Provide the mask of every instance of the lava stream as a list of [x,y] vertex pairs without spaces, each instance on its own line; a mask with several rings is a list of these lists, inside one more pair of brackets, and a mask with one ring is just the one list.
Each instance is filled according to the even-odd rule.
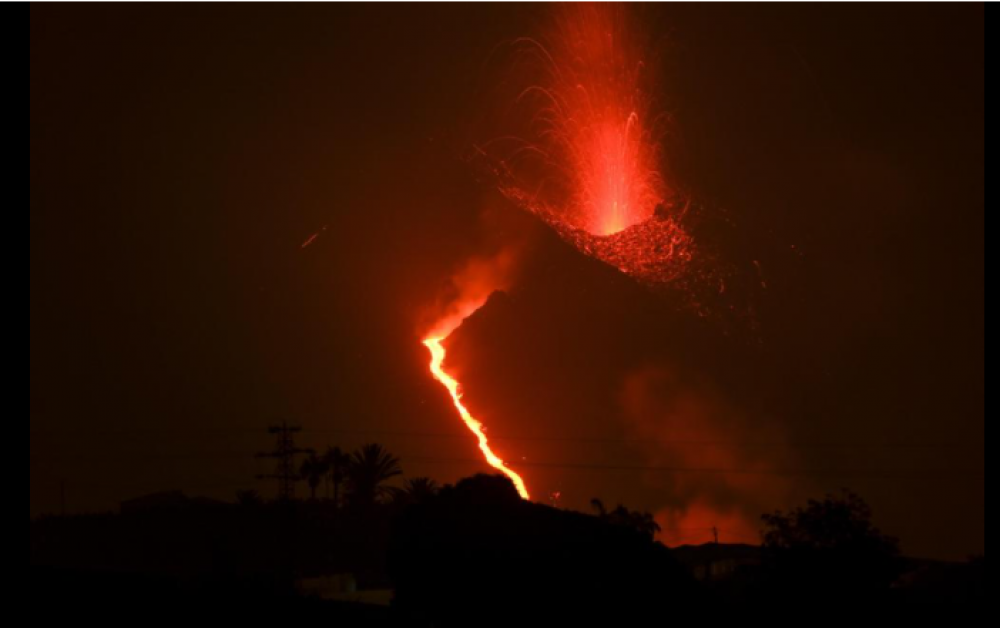
[[446,351],[442,343],[446,338],[432,337],[424,340],[423,344],[430,350],[432,357],[430,368],[433,375],[448,391],[452,398],[456,409],[470,431],[477,437],[480,448],[490,466],[506,475],[514,484],[523,499],[529,500],[530,496],[523,479],[515,472],[507,467],[504,461],[493,452],[489,445],[483,424],[475,418],[462,402],[461,384],[443,369]]

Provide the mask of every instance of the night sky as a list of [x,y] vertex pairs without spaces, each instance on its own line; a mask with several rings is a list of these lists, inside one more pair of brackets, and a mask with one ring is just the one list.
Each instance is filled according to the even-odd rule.
[[305,427],[301,445],[351,447],[377,440],[401,457],[407,474],[449,482],[485,469],[443,390],[428,374],[421,325],[466,261],[516,240],[524,256],[517,281],[455,332],[449,362],[466,386],[468,404],[490,428],[498,449],[525,477],[537,499],[561,492],[560,506],[585,510],[593,496],[654,512],[679,542],[707,543],[711,525],[723,529],[723,541],[752,541],[754,517],[848,486],[870,500],[881,528],[900,537],[909,555],[959,559],[985,550],[984,113],[984,8],[980,6],[656,6],[641,10],[664,55],[663,91],[678,128],[668,158],[689,191],[726,220],[707,220],[696,236],[755,289],[749,321],[692,312],[678,295],[655,295],[565,244],[536,219],[513,206],[463,157],[495,131],[504,42],[545,30],[545,6],[35,6],[30,7],[30,516],[60,512],[62,490],[69,512],[111,511],[121,500],[171,488],[226,500],[251,487],[272,496],[274,487],[253,478],[270,470],[252,455],[271,446],[266,426],[284,418]]

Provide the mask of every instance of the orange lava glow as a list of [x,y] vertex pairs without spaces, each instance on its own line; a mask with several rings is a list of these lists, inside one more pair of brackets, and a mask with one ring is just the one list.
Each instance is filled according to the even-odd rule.
[[485,426],[475,418],[463,403],[460,383],[445,371],[443,366],[446,355],[446,351],[443,345],[444,337],[429,337],[422,342],[430,350],[432,358],[430,365],[431,373],[450,393],[455,407],[468,429],[477,437],[479,446],[486,460],[490,466],[506,475],[514,484],[523,499],[529,500],[530,496],[523,479],[515,472],[507,467],[505,462],[492,451],[487,438]]
[[[702,266],[706,261],[689,230],[690,218],[699,214],[702,208],[685,194],[671,170],[665,143],[675,135],[673,122],[656,95],[663,92],[658,50],[635,7],[623,4],[599,3],[554,3],[552,24],[542,37],[517,39],[512,46],[509,92],[499,99],[512,104],[504,116],[503,133],[476,148],[475,159],[511,203],[536,215],[582,253],[614,267],[653,290],[680,287],[698,306],[719,289],[718,273]],[[695,282],[707,290],[709,297],[694,297]]]
[[[658,204],[668,196],[668,188],[661,174],[662,159],[659,139],[663,131],[665,117],[657,117],[647,84],[655,70],[641,30],[624,7],[608,4],[573,4],[558,8],[555,26],[545,41],[523,40],[530,55],[539,59],[545,77],[521,93],[518,101],[535,112],[525,145],[509,164],[516,172],[544,172],[543,181],[518,181],[519,188],[532,190],[532,203],[544,205],[541,211],[554,213],[561,221],[596,236],[610,236],[652,218]],[[521,159],[538,160],[537,169],[525,166]]]

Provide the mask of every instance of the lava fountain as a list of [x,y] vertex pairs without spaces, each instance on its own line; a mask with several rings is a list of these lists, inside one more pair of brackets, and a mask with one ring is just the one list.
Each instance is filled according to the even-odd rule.
[[516,98],[517,109],[525,113],[529,127],[500,140],[504,160],[522,190],[529,190],[536,207],[598,237],[613,235],[650,218],[669,191],[663,175],[660,142],[665,118],[655,116],[656,108],[648,85],[656,71],[646,44],[626,7],[607,4],[569,4],[555,8],[554,24],[544,39],[519,39],[515,45],[519,73],[531,78]]
[[516,76],[529,78],[517,93],[511,132],[480,147],[480,151],[506,197],[535,214],[580,251],[613,266],[650,287],[670,284],[684,275],[695,252],[694,241],[682,223],[691,206],[668,181],[662,144],[669,128],[669,117],[660,113],[654,95],[658,75],[652,46],[628,6],[598,3],[567,3],[556,8],[556,19],[547,36],[539,40],[524,38],[515,43]]
[[549,48],[543,50],[542,58],[549,78],[542,84],[529,87],[521,94],[521,100],[534,100],[539,106],[533,118],[543,152],[561,166],[569,196],[567,205],[574,222],[595,235],[612,235],[651,217],[667,191],[660,173],[660,150],[652,117],[652,102],[643,87],[649,67],[643,58],[645,51],[635,30],[629,23],[625,8],[602,4],[568,5],[560,10]]

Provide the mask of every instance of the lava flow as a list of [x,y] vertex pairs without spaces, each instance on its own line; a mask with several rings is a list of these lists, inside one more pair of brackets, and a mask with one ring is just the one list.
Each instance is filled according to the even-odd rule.
[[429,337],[422,342],[430,350],[432,358],[430,365],[430,369],[434,377],[447,389],[451,396],[456,409],[468,428],[478,439],[479,447],[490,466],[506,475],[514,484],[523,499],[529,500],[530,496],[523,479],[515,472],[507,467],[504,461],[491,450],[485,431],[485,426],[475,418],[463,403],[460,383],[445,371],[443,365],[446,355],[446,351],[443,344],[445,337]]

